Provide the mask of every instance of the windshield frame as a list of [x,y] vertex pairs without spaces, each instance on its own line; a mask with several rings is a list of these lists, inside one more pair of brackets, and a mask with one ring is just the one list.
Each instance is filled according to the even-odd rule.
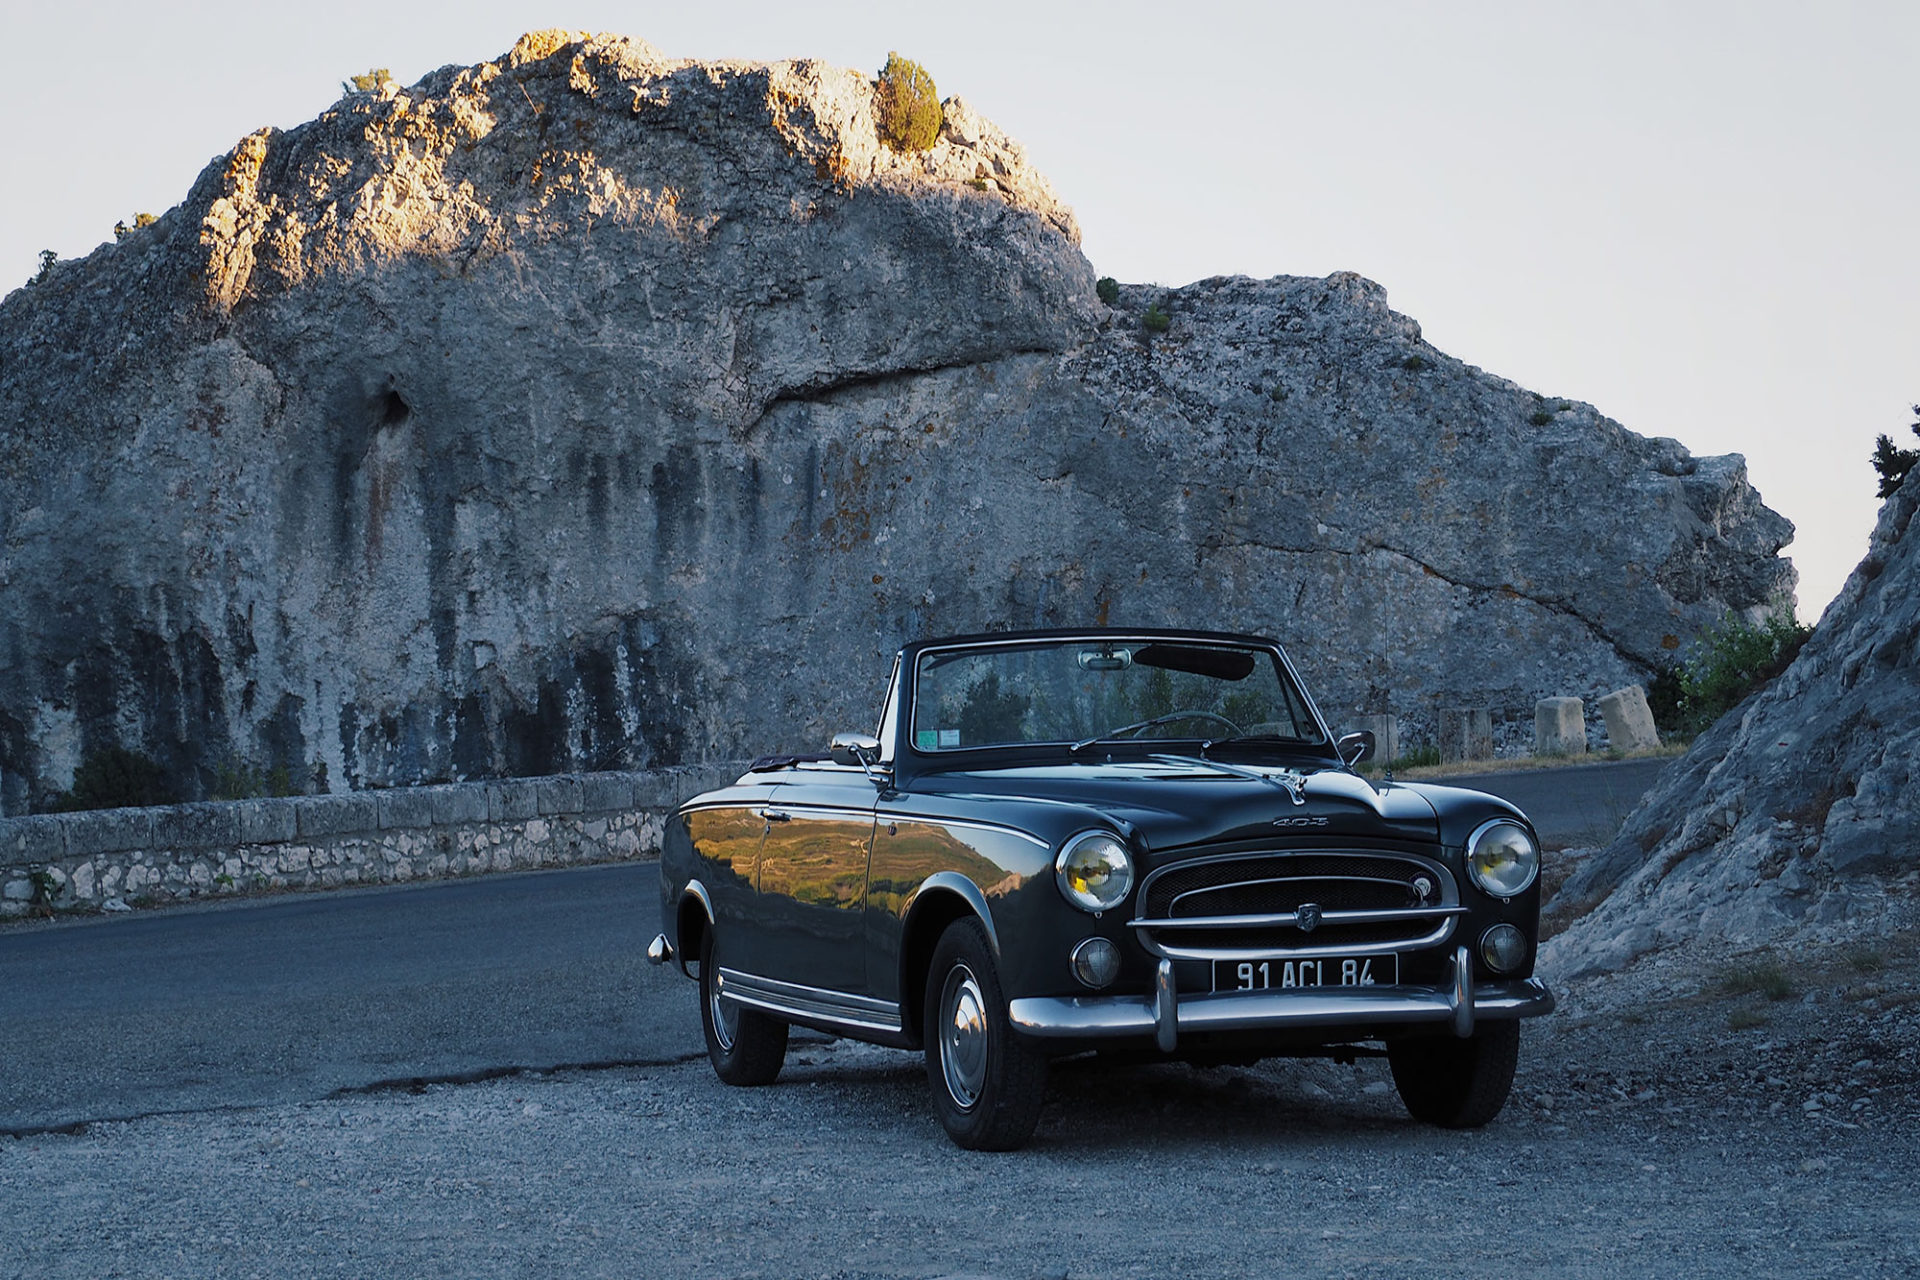
[[1320,742],[1252,738],[1234,741],[1235,748],[1261,749],[1325,759],[1336,766],[1341,764],[1332,730],[1282,646],[1272,639],[1242,634],[1159,628],[1119,629],[1091,628],[996,633],[931,640],[903,648],[895,674],[895,687],[901,692],[894,741],[896,764],[906,774],[978,767],[983,761],[1004,761],[1010,764],[1054,761],[1093,762],[1117,751],[1126,754],[1174,753],[1191,744],[1225,745],[1230,739],[1178,738],[1101,738],[1090,749],[1072,752],[1073,740],[992,744],[922,750],[914,745],[913,727],[919,701],[922,662],[928,655],[975,650],[1030,648],[1043,645],[1188,643],[1198,647],[1231,647],[1271,656],[1277,675],[1306,710],[1320,736]]

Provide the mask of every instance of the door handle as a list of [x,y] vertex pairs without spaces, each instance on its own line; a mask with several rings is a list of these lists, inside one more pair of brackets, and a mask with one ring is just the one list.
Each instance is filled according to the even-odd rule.
[[764,820],[770,823],[775,822],[786,822],[792,820],[792,814],[776,810],[763,810],[762,815]]

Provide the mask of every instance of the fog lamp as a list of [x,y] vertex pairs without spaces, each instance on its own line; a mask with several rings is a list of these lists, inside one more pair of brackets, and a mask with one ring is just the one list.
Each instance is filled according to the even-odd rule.
[[1526,938],[1516,926],[1499,922],[1484,933],[1480,942],[1480,954],[1485,963],[1495,972],[1508,973],[1515,971],[1524,964],[1528,949]]
[[1077,979],[1090,988],[1098,990],[1109,986],[1118,976],[1121,963],[1119,952],[1113,943],[1104,938],[1095,937],[1084,940],[1075,947],[1071,955],[1072,968]]

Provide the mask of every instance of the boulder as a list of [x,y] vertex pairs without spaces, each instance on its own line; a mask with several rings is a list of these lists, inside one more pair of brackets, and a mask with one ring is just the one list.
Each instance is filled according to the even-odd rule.
[[1788,670],[1719,720],[1650,789],[1610,845],[1593,855],[1561,888],[1555,911],[1586,914],[1542,950],[1542,966],[1563,977],[1619,967],[1652,950],[1704,941],[1736,947],[1831,942],[1888,935],[1910,921],[1920,878],[1920,665],[1920,532],[1913,527],[1920,486],[1910,480],[1884,502],[1869,550]]
[[[1738,457],[1694,458],[1678,442],[1641,438],[1583,403],[1544,398],[1439,351],[1363,277],[1210,279],[1174,291],[1129,285],[1101,304],[1073,217],[1016,143],[956,98],[931,152],[895,153],[877,139],[870,77],[820,64],[672,60],[640,41],[550,31],[495,60],[346,96],[307,125],[252,134],[206,169],[179,207],[0,302],[0,646],[0,810],[18,814],[68,785],[80,760],[115,743],[153,756],[183,799],[206,794],[225,770],[279,770],[301,791],[670,765],[822,747],[835,730],[871,727],[895,646],[927,634],[1053,624],[1194,625],[1272,633],[1288,643],[1330,719],[1395,713],[1412,741],[1430,740],[1437,706],[1527,707],[1545,693],[1597,694],[1645,676],[1704,624],[1792,589],[1787,522],[1760,504]],[[1539,513],[1579,510],[1579,538]]]
[[1539,700],[1535,706],[1535,754],[1541,756],[1586,755],[1587,745],[1583,699],[1570,697],[1552,697]]

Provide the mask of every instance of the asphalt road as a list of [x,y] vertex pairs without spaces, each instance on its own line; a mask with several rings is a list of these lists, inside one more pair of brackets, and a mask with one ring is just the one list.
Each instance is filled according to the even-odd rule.
[[[657,930],[656,864],[637,863],[208,904],[0,928],[0,1133],[20,1133],[137,1116],[308,1101],[342,1093],[569,1067],[666,1064],[702,1055],[693,986],[674,971],[646,964],[644,946]],[[1504,794],[1529,810],[1549,845],[1574,843],[1624,816],[1663,760],[1446,780]]]

